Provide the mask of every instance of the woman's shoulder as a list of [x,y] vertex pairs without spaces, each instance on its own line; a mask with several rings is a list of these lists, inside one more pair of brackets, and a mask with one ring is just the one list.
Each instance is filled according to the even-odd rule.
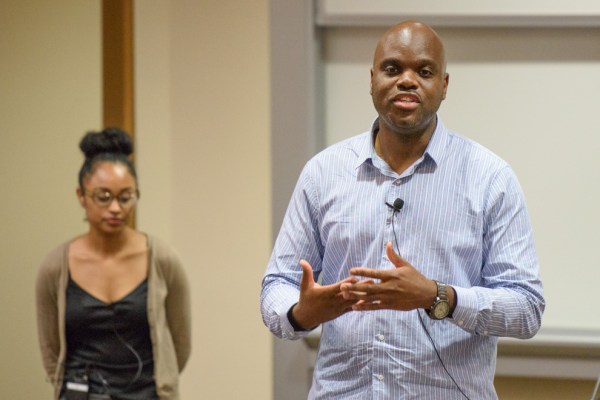
[[72,243],[73,239],[71,239],[59,245],[46,254],[39,267],[36,282],[36,288],[37,294],[41,296],[45,293],[48,294],[52,293],[56,294],[56,290],[60,281],[65,278],[68,268],[68,256],[70,244]]
[[180,268],[181,264],[179,255],[173,246],[161,238],[150,234],[146,234],[150,254],[153,262],[162,269]]
[[46,273],[45,274],[57,273],[63,268],[67,268],[68,253],[69,247],[72,242],[77,239],[71,239],[64,242],[59,245],[46,254],[41,263],[40,268],[40,274]]
[[157,235],[147,233],[143,233],[146,237],[148,247],[154,255],[159,254],[161,255],[168,254],[174,251],[173,247],[166,241],[160,237],[156,236]]

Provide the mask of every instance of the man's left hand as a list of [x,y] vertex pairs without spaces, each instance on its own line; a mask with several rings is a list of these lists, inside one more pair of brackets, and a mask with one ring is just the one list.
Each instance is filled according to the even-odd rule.
[[387,270],[378,270],[362,267],[350,268],[351,275],[379,280],[379,282],[371,283],[342,283],[341,288],[342,294],[345,299],[358,301],[351,308],[356,311],[375,310],[381,309],[408,310],[419,308],[429,308],[437,295],[437,287],[434,281],[427,278],[393,250],[392,243],[388,242],[386,246],[386,252],[389,260],[394,264],[395,268]]

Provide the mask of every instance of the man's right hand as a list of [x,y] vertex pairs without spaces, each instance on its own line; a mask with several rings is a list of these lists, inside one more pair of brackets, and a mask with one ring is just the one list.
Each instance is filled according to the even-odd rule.
[[[340,288],[341,284],[346,283],[356,284],[359,280],[354,277],[350,277],[334,284],[323,286],[316,283],[314,279],[313,270],[310,264],[305,260],[301,260],[300,265],[303,271],[302,278],[300,284],[300,296],[299,301],[294,307],[292,311],[293,317],[300,326],[306,330],[314,328],[324,322],[334,319],[343,314],[352,310],[352,306],[356,303],[356,300],[347,300],[343,298]],[[372,283],[371,279],[359,282],[362,283]]]

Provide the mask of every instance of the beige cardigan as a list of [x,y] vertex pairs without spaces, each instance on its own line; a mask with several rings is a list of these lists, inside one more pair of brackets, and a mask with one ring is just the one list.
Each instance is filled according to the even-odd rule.
[[[179,400],[178,377],[189,357],[191,348],[191,319],[189,289],[185,273],[177,256],[171,248],[155,238],[148,236],[149,265],[148,276],[148,298],[147,311],[154,358],[154,376],[157,393],[161,400]],[[68,257],[69,241],[56,248],[46,256],[39,270],[36,285],[36,306],[39,342],[44,366],[48,379],[55,387],[54,399],[58,399],[62,387],[66,354],[65,322],[66,294],[68,279]]]

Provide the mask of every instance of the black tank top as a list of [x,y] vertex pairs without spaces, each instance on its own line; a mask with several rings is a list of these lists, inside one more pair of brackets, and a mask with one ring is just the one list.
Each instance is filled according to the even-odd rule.
[[153,378],[153,357],[147,313],[147,293],[148,287],[147,279],[125,297],[113,303],[108,304],[92,296],[70,278],[67,290],[66,321],[66,330],[67,352],[65,374],[65,381],[75,374],[85,373],[88,377],[91,393],[108,393],[112,399],[125,400],[139,400],[158,399]]

